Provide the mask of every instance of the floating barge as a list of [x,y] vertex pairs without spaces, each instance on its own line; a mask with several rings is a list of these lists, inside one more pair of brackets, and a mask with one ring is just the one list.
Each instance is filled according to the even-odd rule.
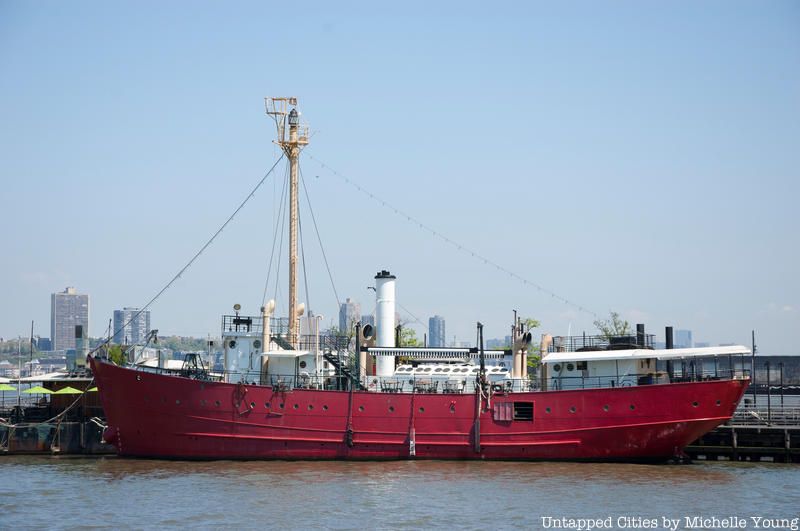
[[[0,455],[49,454],[107,455],[116,453],[116,448],[102,441],[102,433],[105,426],[103,412],[97,392],[90,391],[93,385],[91,376],[83,374],[74,374],[42,381],[42,389],[47,390],[36,397],[15,398],[12,402],[5,402],[0,409]],[[68,387],[70,392],[63,393]]]

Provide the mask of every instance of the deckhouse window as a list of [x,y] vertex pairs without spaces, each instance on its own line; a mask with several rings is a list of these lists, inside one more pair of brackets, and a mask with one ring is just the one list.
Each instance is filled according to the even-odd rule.
[[516,421],[533,421],[533,402],[513,402],[514,410],[514,414],[513,419]]

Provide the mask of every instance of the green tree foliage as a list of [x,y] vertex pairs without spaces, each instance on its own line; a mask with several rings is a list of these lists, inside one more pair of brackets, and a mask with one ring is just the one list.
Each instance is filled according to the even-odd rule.
[[400,343],[397,347],[416,347],[421,346],[420,342],[416,335],[416,331],[412,328],[408,327],[402,327],[400,331]]
[[630,334],[631,330],[629,322],[620,318],[619,313],[611,311],[608,319],[599,319],[594,321],[593,323],[606,339],[617,336],[622,336]]
[[117,345],[112,345],[108,347],[107,354],[108,358],[114,363],[118,365],[122,365],[126,364],[127,360],[126,355],[121,346]]
[[[191,351],[205,351],[207,347],[207,339],[203,338],[199,338],[179,336],[159,336],[158,341],[158,346],[160,347],[182,352]],[[216,345],[218,345],[220,340],[218,339],[213,339]],[[156,346],[152,344],[149,346]]]
[[[0,354],[15,355],[20,351],[21,351],[22,356],[26,357],[30,355],[31,343],[29,338],[23,338],[20,340],[16,338],[10,339],[0,340]],[[34,340],[33,350],[34,354],[39,353]]]

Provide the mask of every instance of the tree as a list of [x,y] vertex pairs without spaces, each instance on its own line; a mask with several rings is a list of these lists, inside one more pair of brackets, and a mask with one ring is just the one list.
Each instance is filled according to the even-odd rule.
[[114,363],[121,366],[126,364],[127,360],[127,356],[120,345],[111,345],[108,349],[108,358]]
[[412,328],[408,327],[401,327],[400,332],[400,341],[398,347],[416,347],[420,346],[420,342],[416,335],[416,331]]
[[594,324],[605,338],[609,339],[612,337],[628,335],[631,331],[630,324],[625,320],[621,319],[618,313],[611,311],[609,319],[596,319],[593,324]]

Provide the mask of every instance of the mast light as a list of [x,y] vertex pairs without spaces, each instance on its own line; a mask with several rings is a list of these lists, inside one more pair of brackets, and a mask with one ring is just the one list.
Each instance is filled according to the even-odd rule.
[[290,112],[288,117],[288,121],[290,126],[297,126],[299,123],[299,115],[296,109],[294,107]]

